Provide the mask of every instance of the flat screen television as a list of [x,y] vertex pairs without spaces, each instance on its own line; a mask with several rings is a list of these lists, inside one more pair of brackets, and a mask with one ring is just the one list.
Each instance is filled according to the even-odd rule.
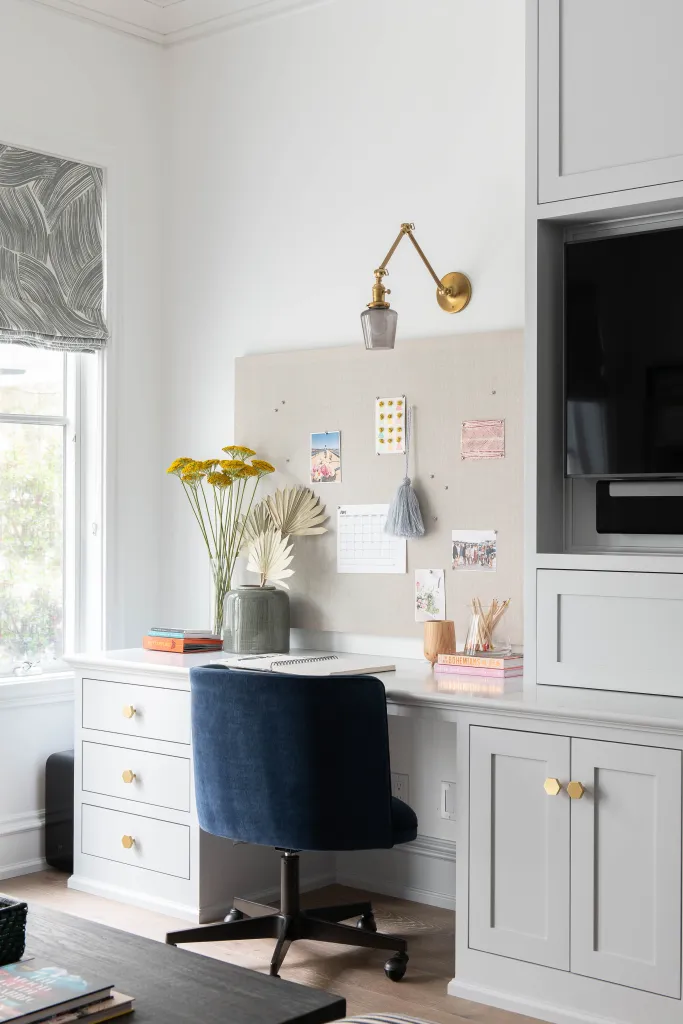
[[565,245],[565,439],[566,473],[568,477],[639,478],[683,478],[683,227],[569,242]]

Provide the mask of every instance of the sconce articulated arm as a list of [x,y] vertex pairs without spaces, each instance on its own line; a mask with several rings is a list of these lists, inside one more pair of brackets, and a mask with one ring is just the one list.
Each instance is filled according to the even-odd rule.
[[442,279],[438,277],[419,244],[414,235],[414,224],[406,222],[402,224],[398,235],[381,264],[374,272],[375,280],[372,291],[372,301],[368,304],[368,308],[390,308],[386,298],[391,291],[384,286],[383,279],[388,274],[387,265],[404,236],[408,236],[421,259],[437,286],[437,301],[446,312],[457,312],[465,308],[471,298],[471,284],[466,275],[456,272],[448,274]]

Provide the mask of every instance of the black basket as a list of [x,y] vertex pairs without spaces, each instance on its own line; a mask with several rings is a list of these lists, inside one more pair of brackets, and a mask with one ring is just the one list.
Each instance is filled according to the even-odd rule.
[[0,893],[0,966],[18,962],[24,954],[25,946],[25,933],[27,913],[27,904]]

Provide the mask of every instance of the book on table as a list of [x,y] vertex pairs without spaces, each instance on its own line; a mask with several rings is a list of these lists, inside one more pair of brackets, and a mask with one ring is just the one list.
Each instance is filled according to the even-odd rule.
[[59,1013],[45,1020],[40,1024],[99,1024],[131,1013],[134,1008],[134,998],[113,990],[110,997],[83,1007]]
[[154,635],[148,635],[143,638],[143,649],[150,651],[173,653],[193,653],[205,651],[222,651],[222,640],[218,638],[194,638],[182,639]]
[[176,627],[152,627],[149,632],[150,636],[170,638],[185,640],[203,640],[220,641],[221,637],[208,628],[196,630],[187,630]]
[[435,668],[440,671],[458,671],[468,675],[472,674],[481,675],[521,675],[524,663],[523,654],[439,654],[437,660]]
[[472,667],[455,665],[437,664],[435,667],[435,671],[440,674],[449,674],[458,675],[464,677],[471,677],[505,678],[520,677],[523,675],[523,666],[502,669],[485,667]]
[[114,985],[101,979],[83,977],[78,973],[57,965],[30,958],[0,968],[0,1022],[11,1022],[15,1024],[33,1024],[71,1011],[80,1010],[111,999]]

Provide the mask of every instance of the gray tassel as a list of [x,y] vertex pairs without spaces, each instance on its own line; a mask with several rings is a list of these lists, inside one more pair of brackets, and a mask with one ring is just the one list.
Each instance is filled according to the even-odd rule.
[[411,538],[420,537],[426,533],[417,496],[413,488],[408,474],[409,466],[409,450],[411,437],[412,419],[412,410],[408,406],[406,424],[406,475],[389,509],[385,529],[387,534],[399,537]]

